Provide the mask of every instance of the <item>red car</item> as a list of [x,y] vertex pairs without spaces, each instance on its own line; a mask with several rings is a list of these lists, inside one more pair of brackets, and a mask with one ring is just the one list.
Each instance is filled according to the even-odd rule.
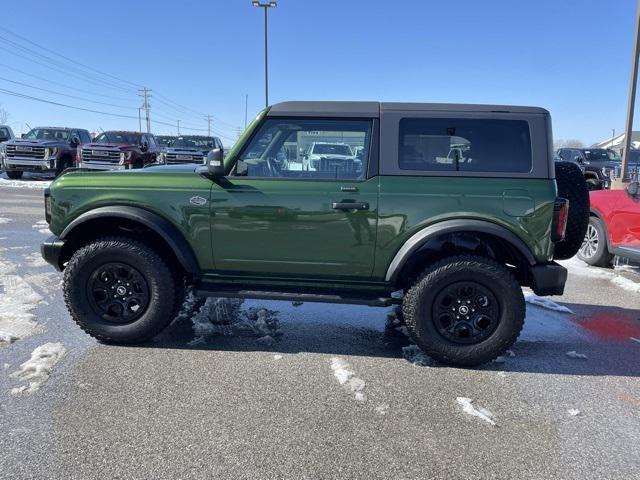
[[640,184],[636,181],[629,184],[626,190],[603,190],[590,192],[591,214],[586,235],[578,254],[580,259],[591,265],[600,266],[609,266],[615,254],[636,261],[640,261]]

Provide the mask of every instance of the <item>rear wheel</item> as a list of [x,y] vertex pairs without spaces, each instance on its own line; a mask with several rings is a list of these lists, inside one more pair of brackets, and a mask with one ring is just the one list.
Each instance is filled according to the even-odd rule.
[[407,292],[404,297],[402,309],[407,327],[414,341],[427,354],[440,362],[457,366],[475,366],[492,360],[506,351],[516,340],[523,326],[525,314],[525,304],[521,288],[505,267],[490,259],[473,256],[460,256],[443,260],[429,267]]
[[593,215],[589,220],[589,224],[582,244],[577,256],[582,260],[590,265],[604,267],[610,266],[614,256],[608,250],[606,232],[601,220]]
[[147,341],[159,333],[170,323],[181,300],[175,294],[183,290],[176,288],[174,277],[168,267],[156,252],[141,242],[124,237],[110,237],[96,240],[84,246],[74,253],[65,270],[63,287],[65,302],[74,320],[85,332],[103,342],[129,344]]
[[6,171],[7,177],[10,179],[21,179],[23,175],[24,172],[20,171]]

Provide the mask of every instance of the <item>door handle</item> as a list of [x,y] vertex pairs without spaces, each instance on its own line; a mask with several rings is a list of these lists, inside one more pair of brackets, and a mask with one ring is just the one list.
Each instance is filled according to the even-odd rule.
[[369,210],[369,203],[365,202],[355,202],[343,201],[341,202],[332,202],[332,209],[341,210]]

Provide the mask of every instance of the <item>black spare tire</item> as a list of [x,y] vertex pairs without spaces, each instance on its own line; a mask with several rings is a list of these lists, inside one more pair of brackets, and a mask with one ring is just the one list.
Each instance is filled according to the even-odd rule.
[[590,206],[589,195],[589,190],[583,174],[578,165],[570,162],[555,162],[556,181],[558,189],[558,196],[569,200],[569,210],[565,237],[562,241],[555,243],[555,249],[554,258],[560,260],[571,258],[577,253],[581,246],[588,228]]

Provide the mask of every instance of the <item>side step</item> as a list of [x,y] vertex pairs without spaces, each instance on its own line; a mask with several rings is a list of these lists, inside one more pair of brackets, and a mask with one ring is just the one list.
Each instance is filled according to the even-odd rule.
[[291,292],[275,291],[249,290],[226,289],[222,288],[218,289],[197,288],[193,291],[196,296],[203,297],[241,298],[254,299],[292,301],[343,304],[365,305],[379,307],[386,307],[399,302],[399,300],[389,297],[369,297],[365,296],[359,297],[355,296],[351,297],[342,295],[330,294],[295,293]]

